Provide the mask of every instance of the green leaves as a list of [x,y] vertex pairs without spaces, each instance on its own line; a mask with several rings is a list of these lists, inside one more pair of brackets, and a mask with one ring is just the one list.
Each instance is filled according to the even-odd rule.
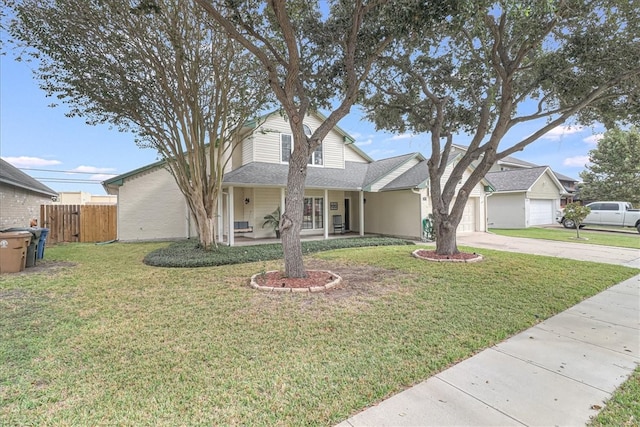
[[583,200],[613,200],[628,201],[638,205],[640,201],[640,133],[637,128],[632,128],[626,131],[619,129],[613,129],[605,133],[603,138],[598,143],[598,147],[589,152],[589,163],[580,175],[584,182],[579,194]]

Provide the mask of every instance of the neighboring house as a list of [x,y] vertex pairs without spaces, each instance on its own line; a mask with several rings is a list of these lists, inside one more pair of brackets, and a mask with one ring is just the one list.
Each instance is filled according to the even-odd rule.
[[560,208],[560,196],[565,192],[564,188],[551,169],[545,166],[488,173],[486,177],[496,191],[488,199],[488,223],[490,227],[499,228],[526,228],[530,226],[552,224],[554,223],[556,210]]
[[37,219],[40,225],[40,206],[44,204],[51,204],[53,198],[57,197],[58,193],[15,167],[4,160],[0,159],[0,229],[15,227],[29,227],[31,219]]
[[117,196],[113,195],[96,195],[81,191],[76,192],[60,192],[57,199],[53,204],[72,205],[113,205],[117,204]]
[[[554,224],[554,215],[548,216],[546,205],[550,202],[542,202],[549,195],[538,198],[534,192],[531,198],[539,200],[534,203],[534,215],[530,218],[528,213],[521,217],[524,212],[521,203],[513,205],[504,204],[504,200],[492,196],[487,200],[489,213],[493,211],[494,215],[489,215],[488,221],[489,227],[502,228],[518,228],[504,225],[505,221],[497,220],[497,216],[513,216],[515,224],[527,224],[520,227],[528,227],[533,225]],[[535,174],[511,174],[510,172],[548,167],[534,164],[511,156],[499,160],[491,167],[486,177],[495,189],[495,181],[507,184],[509,179],[518,180],[510,185],[519,185],[519,190],[508,189],[498,190],[510,192],[515,191],[527,191],[525,186]],[[555,195],[553,204],[559,208],[571,203],[576,192],[578,181],[565,175],[552,171],[551,172],[562,187],[562,191]],[[453,144],[450,152],[454,155],[467,153],[468,146]],[[507,208],[506,212],[500,211]],[[528,207],[526,212],[531,211]],[[513,208],[513,212],[508,211]],[[496,205],[499,200],[500,204]]]
[[[353,138],[336,126],[327,136],[311,157],[306,180],[302,236],[322,235],[326,238],[335,232],[334,222],[338,222],[345,230],[361,234],[377,234],[419,239],[422,232],[422,221],[431,211],[431,202],[428,196],[428,172],[426,159],[420,154],[416,153],[375,161],[357,147]],[[284,205],[289,159],[293,144],[288,122],[279,114],[273,113],[247,125],[253,129],[234,151],[223,181],[223,190],[218,218],[218,240],[233,245],[235,234],[257,239],[275,237],[273,230],[261,227],[265,216]],[[185,200],[164,162],[160,161],[102,182],[107,192],[118,196],[118,238],[122,241],[189,238],[196,236]],[[482,181],[472,192],[458,231],[486,231],[486,201],[485,186],[489,183]],[[318,114],[309,114],[305,120],[305,131],[309,134],[322,123],[323,117]],[[455,157],[449,163],[449,174],[456,162]],[[242,229],[242,235],[233,230]]]

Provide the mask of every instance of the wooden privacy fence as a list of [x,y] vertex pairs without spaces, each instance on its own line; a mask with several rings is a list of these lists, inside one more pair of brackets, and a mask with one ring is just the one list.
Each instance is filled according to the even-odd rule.
[[117,205],[41,205],[41,226],[50,230],[47,239],[47,243],[70,242],[103,242],[117,239]]

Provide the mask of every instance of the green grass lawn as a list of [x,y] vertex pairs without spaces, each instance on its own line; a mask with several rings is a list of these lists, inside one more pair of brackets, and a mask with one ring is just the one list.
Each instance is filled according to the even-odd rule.
[[490,229],[490,232],[500,235],[515,237],[520,237],[551,240],[592,244],[640,249],[640,234],[620,233],[606,233],[594,231],[580,230],[580,240],[576,239],[576,229],[540,228],[532,227],[524,229]]
[[141,262],[146,254],[167,244],[114,244],[106,245],[72,244],[46,247],[46,271],[0,276],[0,425],[332,425],[377,402],[419,382],[461,360],[638,273],[634,268],[484,250],[485,261],[473,264],[430,263],[410,257],[414,245],[335,250],[306,257],[307,266],[330,268],[345,277],[345,284],[329,292],[314,294],[261,293],[249,287],[249,276],[263,270],[281,268],[282,260],[188,269],[150,267]]
[[602,427],[611,426],[630,427],[640,425],[640,367],[638,367],[630,378],[618,389],[607,403],[606,407],[595,417],[589,425],[593,427]]

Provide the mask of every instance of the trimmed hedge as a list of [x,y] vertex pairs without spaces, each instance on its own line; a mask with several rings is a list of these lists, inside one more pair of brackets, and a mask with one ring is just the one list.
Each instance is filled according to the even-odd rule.
[[[249,246],[219,246],[216,250],[205,251],[195,242],[190,240],[173,243],[167,247],[156,250],[146,255],[143,261],[146,265],[162,267],[181,267],[186,268],[228,265],[279,259],[283,258],[282,244],[261,244]],[[413,242],[401,239],[393,238],[357,237],[352,238],[306,241],[302,242],[303,253],[307,254],[336,249],[373,246],[408,245],[413,245]]]

